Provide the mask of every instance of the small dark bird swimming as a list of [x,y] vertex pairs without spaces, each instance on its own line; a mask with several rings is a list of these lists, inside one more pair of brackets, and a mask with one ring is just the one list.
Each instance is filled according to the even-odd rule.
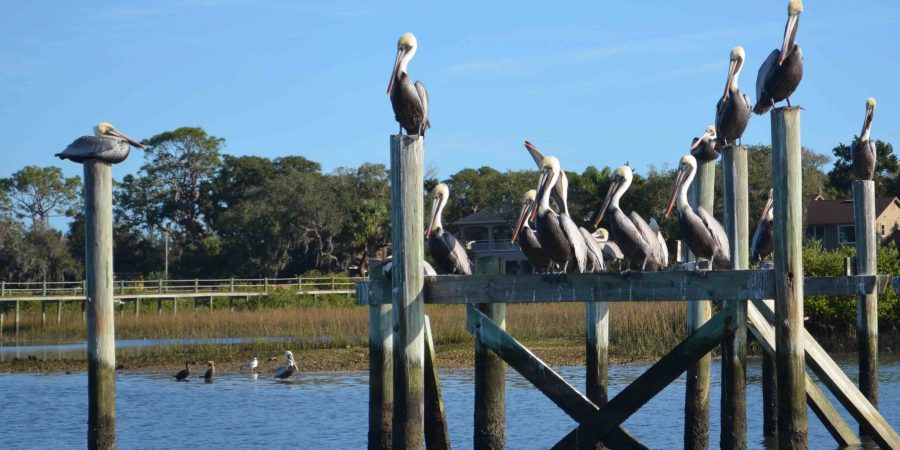
[[733,48],[730,54],[730,61],[726,86],[722,98],[717,102],[715,131],[718,147],[732,145],[739,141],[748,124],[751,113],[751,104],[748,96],[740,92],[738,80],[745,58],[745,50],[739,46]]
[[790,0],[788,7],[788,17],[784,33],[782,48],[773,50],[759,69],[756,84],[756,103],[753,109],[754,113],[760,115],[765,113],[777,103],[783,100],[787,100],[787,106],[791,106],[789,98],[799,85],[803,75],[803,60],[802,51],[795,41],[799,21],[799,17],[803,10],[802,0]]
[[112,164],[124,161],[130,153],[130,147],[144,148],[144,146],[115,129],[110,123],[102,122],[94,127],[94,136],[83,136],[77,139],[63,151],[54,155],[61,159],[68,159],[80,163],[89,160],[97,160]]
[[429,118],[429,105],[428,96],[424,85],[420,80],[413,83],[407,72],[407,67],[417,50],[417,41],[413,33],[404,33],[398,41],[396,58],[387,92],[390,98],[395,117],[401,128],[401,135],[404,128],[408,134],[424,136],[425,130],[431,126]]
[[185,369],[183,369],[177,373],[174,377],[177,381],[183,381],[189,376],[191,372],[189,367],[190,363],[191,362],[185,362]]
[[208,368],[205,372],[202,377],[208,382],[212,381],[214,377],[215,371],[215,366],[213,361],[208,361]]
[[715,125],[709,125],[702,136],[694,138],[689,152],[697,159],[703,161],[709,161],[716,160],[719,156],[719,151],[717,147],[717,139]]
[[869,97],[866,103],[866,112],[862,130],[858,139],[851,146],[851,152],[852,164],[855,175],[858,180],[873,180],[877,161],[876,148],[875,142],[871,141],[870,136],[872,122],[876,105],[876,99]]
[[440,182],[432,191],[433,204],[431,215],[425,236],[430,254],[443,274],[472,275],[471,263],[464,247],[450,232],[444,230],[441,220],[443,210],[448,200],[449,192],[448,186]]

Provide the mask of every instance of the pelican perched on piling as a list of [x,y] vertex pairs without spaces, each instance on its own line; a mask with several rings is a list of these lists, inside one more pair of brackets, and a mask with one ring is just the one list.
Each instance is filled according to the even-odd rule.
[[717,103],[715,131],[717,139],[717,143],[721,146],[731,145],[739,141],[748,124],[751,112],[751,104],[748,96],[740,92],[738,80],[745,58],[745,52],[742,47],[738,46],[733,48],[730,54],[730,62],[725,90],[723,95]]
[[703,208],[699,206],[692,208],[687,199],[687,193],[697,170],[697,164],[695,158],[690,155],[685,155],[681,160],[672,198],[665,215],[669,215],[676,204],[681,228],[687,244],[695,256],[709,260],[709,267],[712,268],[714,263],[718,262],[720,267],[729,268],[731,264],[729,241],[722,225],[710,214]]
[[642,270],[657,270],[663,267],[662,254],[658,238],[644,219],[634,212],[627,216],[620,207],[619,202],[632,183],[633,175],[631,168],[625,164],[616,169],[615,175],[610,185],[609,190],[594,225],[598,227],[609,209],[608,223],[612,238],[628,260],[640,262]]
[[870,134],[873,117],[876,104],[876,100],[871,97],[867,99],[865,117],[862,130],[858,140],[851,145],[851,154],[853,169],[858,180],[873,180],[877,160],[876,155],[876,144],[870,140]]
[[63,151],[54,155],[61,159],[68,159],[80,163],[89,160],[96,160],[112,164],[124,161],[129,155],[131,146],[144,149],[143,145],[120,132],[107,122],[102,122],[95,126],[93,136],[83,136],[75,140]]
[[396,58],[387,92],[390,98],[395,117],[400,126],[400,134],[405,129],[408,134],[424,136],[425,130],[430,127],[428,96],[424,84],[420,81],[413,82],[407,72],[408,63],[414,56],[417,50],[417,40],[412,33],[407,32],[401,36],[398,42]]
[[259,365],[258,357],[254,356],[254,358],[243,366],[242,369],[247,369],[253,372]]
[[446,184],[440,183],[433,190],[431,194],[433,205],[431,215],[425,237],[427,241],[429,251],[442,272],[448,274],[472,275],[471,264],[465,249],[451,233],[443,229],[441,219],[443,210],[449,198],[449,189]]
[[690,152],[697,160],[706,161],[716,160],[719,155],[719,151],[717,147],[717,140],[716,129],[714,125],[709,125],[701,137],[695,137],[690,148]]
[[299,370],[294,359],[294,357],[291,351],[285,351],[285,356],[287,360],[287,366],[278,368],[274,376],[275,379],[283,380],[289,378]]
[[208,364],[208,368],[205,372],[202,377],[203,378],[208,382],[212,381],[215,373],[215,365],[213,361],[208,361],[207,364]]
[[540,243],[534,230],[530,227],[529,222],[536,206],[536,190],[528,190],[523,197],[523,203],[516,223],[511,242],[518,243],[520,249],[528,261],[535,271],[540,271],[546,269],[552,262],[545,253]]
[[185,362],[185,368],[180,371],[176,374],[175,373],[174,378],[178,381],[185,381],[190,375],[191,372],[189,366],[192,363],[188,362]]
[[[572,262],[571,270],[580,273],[585,271],[587,266],[587,246],[580,231],[565,211],[565,198],[559,206],[564,212],[559,214],[552,210],[549,203],[551,192],[555,187],[561,172],[559,160],[552,156],[547,156],[542,160],[537,196],[539,200],[538,206],[535,212],[537,237],[547,256],[564,272],[569,270]],[[548,273],[552,270],[552,262],[547,268]]]
[[774,49],[759,69],[756,83],[757,97],[753,111],[757,114],[762,115],[782,100],[786,100],[789,107],[791,106],[789,97],[796,90],[803,76],[803,62],[802,51],[795,41],[799,21],[799,17],[803,10],[802,0],[790,0],[788,6],[788,15],[781,49]]
[[774,237],[773,232],[774,223],[773,206],[773,193],[771,189],[768,199],[764,207],[757,226],[752,237],[751,244],[751,264],[757,263],[769,256],[773,250]]

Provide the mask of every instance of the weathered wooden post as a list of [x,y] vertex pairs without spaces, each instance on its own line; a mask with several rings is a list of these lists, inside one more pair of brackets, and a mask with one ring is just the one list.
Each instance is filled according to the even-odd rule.
[[[506,364],[488,348],[482,345],[476,339],[475,344],[474,404],[474,430],[473,448],[478,449],[506,449],[505,381],[506,375]],[[506,329],[506,303],[486,303],[476,305],[477,309],[491,319],[502,329]],[[480,257],[475,266],[477,273],[485,275],[498,275],[504,272],[503,261],[498,257]]]
[[423,285],[424,234],[423,212],[424,192],[423,177],[424,139],[418,136],[392,135],[391,140],[391,199],[393,264],[392,262],[393,310],[395,327],[394,352],[394,371],[393,448],[420,449],[424,447],[424,314]]
[[85,263],[87,287],[88,373],[88,448],[112,449],[116,447],[115,392],[115,336],[114,329],[112,227],[112,168],[110,164],[95,160],[84,161],[85,243]]
[[774,357],[763,351],[762,358],[762,386],[763,408],[763,435],[765,440],[772,444],[776,443],[777,435],[777,411],[778,407],[777,400],[777,387],[775,363]]
[[177,297],[173,297],[173,315],[177,315],[178,311],[178,297],[176,296]]
[[[684,449],[707,449],[709,438],[709,405],[710,371],[711,356],[707,354],[687,370],[684,435]],[[713,214],[715,183],[715,161],[698,161],[698,173],[691,189],[690,201],[694,206],[698,205]],[[692,334],[711,318],[711,306],[709,301],[688,302],[687,309],[688,334]],[[697,259],[698,265],[701,260]]]
[[[369,415],[368,446],[369,450],[389,450],[392,446],[393,390],[393,316],[391,304],[369,304]],[[373,268],[369,273],[369,292],[379,292],[390,295],[391,289],[390,282],[383,276],[383,265],[373,261],[368,266]],[[375,297],[370,294],[369,298]]]
[[42,299],[40,303],[41,319],[41,326],[42,330],[45,326],[46,318],[46,308],[47,286],[47,282],[45,279],[42,283],[42,291],[41,293]]
[[773,154],[774,206],[774,249],[776,357],[778,412],[778,448],[789,449],[806,449],[808,445],[808,428],[806,404],[803,306],[802,219],[802,164],[800,122],[800,107],[776,108],[771,112],[771,127]]
[[[878,314],[877,306],[878,298],[877,291],[873,290],[871,294],[857,295],[857,327],[859,370],[859,384],[860,390],[873,406],[878,407]],[[858,180],[852,182],[855,223],[856,256],[856,275],[875,275],[877,271],[877,251],[875,223],[875,186],[873,180]],[[860,436],[867,436],[871,434],[865,427],[860,425]]]
[[268,293],[269,287],[269,280],[267,276],[265,279],[264,277],[264,293]]
[[[724,340],[722,347],[722,380],[720,448],[743,449],[747,447],[746,430],[746,382],[745,378],[747,343],[747,302],[743,300],[725,300],[722,307],[733,312],[733,319],[737,322],[734,334]],[[723,162],[724,226],[729,239],[733,270],[749,269],[749,212],[747,150],[744,146],[727,146],[722,150]]]
[[60,301],[57,301],[57,325],[61,324],[61,319],[63,303],[60,299]]
[[199,280],[195,278],[194,281],[194,293],[199,293]]
[[[587,302],[585,306],[586,358],[586,377],[585,381],[587,397],[597,406],[602,407],[608,401],[608,357],[609,335],[609,308],[607,302]],[[590,446],[579,442],[579,448],[591,448]],[[599,443],[592,448],[604,448]]]
[[20,301],[17,300],[15,303],[15,315],[14,324],[15,332],[15,336],[18,336],[19,331],[20,319]]
[[303,277],[299,276],[297,278],[297,285],[298,293],[301,292],[302,292],[302,278]]

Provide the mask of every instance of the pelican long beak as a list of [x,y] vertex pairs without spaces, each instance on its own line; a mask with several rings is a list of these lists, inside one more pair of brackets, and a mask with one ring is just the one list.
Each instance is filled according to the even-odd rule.
[[863,129],[860,135],[860,139],[867,135],[871,128],[874,112],[874,107],[867,105],[865,117],[864,122]]
[[773,207],[773,198],[769,197],[764,207],[757,226],[758,227],[762,225],[766,219],[768,215],[769,210]]
[[799,14],[791,14],[788,18],[785,29],[782,48],[778,64],[781,66],[786,58],[789,51],[793,48],[795,40],[797,27],[799,19]]
[[594,223],[595,228],[599,226],[612,199],[619,187],[620,183],[619,177],[618,176],[613,179],[611,183],[606,196],[599,212],[597,218]]
[[[552,177],[551,177],[550,173],[550,169],[542,169],[540,177],[536,197],[540,202],[547,189],[552,188],[548,185]],[[537,216],[537,212],[538,208],[533,208],[531,218],[531,220],[535,220]]]
[[731,86],[734,78],[737,71],[738,63],[738,59],[731,59],[730,61],[727,80],[723,97],[723,101],[727,101],[730,90],[730,86]]
[[138,148],[143,149],[144,147],[143,145],[127,136],[115,129],[112,129],[106,132],[109,134],[115,136],[127,142],[131,145]]
[[526,200],[523,204],[512,236],[511,243],[515,243],[519,234],[525,223],[529,218],[532,214],[532,209],[535,202],[531,200]]
[[433,230],[434,223],[438,212],[440,201],[440,196],[436,196],[433,200],[432,210],[427,230],[425,235],[425,239],[429,238]]
[[684,166],[682,166],[677,176],[674,190],[669,204],[665,213],[664,218],[668,218],[675,205],[678,194],[687,176],[687,172],[684,168]]
[[[692,144],[689,151],[693,151],[703,143],[703,142],[713,138],[711,134],[707,131],[701,136],[701,137],[695,140]],[[726,91],[726,96],[727,94],[727,89]]]
[[533,144],[526,140],[524,144],[527,150],[532,157],[535,162],[539,167],[544,158],[544,156]]
[[387,95],[391,95],[394,84],[397,77],[397,74],[401,59],[406,52],[402,49],[398,49],[389,84],[387,91]]

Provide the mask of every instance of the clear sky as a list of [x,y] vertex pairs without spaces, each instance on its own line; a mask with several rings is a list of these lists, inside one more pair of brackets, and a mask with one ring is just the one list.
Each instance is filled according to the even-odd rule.
[[[80,166],[51,157],[99,121],[108,121],[138,140],[180,126],[198,126],[227,139],[226,153],[272,157],[298,154],[323,163],[325,169],[388,160],[388,135],[397,131],[386,90],[399,36],[409,30],[418,37],[419,52],[409,66],[410,76],[423,81],[429,91],[433,127],[427,136],[426,159],[444,177],[461,168],[488,165],[501,169],[534,168],[521,143],[527,138],[547,153],[557,155],[567,169],[580,171],[588,165],[674,166],[696,135],[714,121],[715,102],[723,92],[731,47],[742,44],[748,56],[739,85],[754,100],[756,71],[769,52],[780,45],[788,1],[613,1],[555,2],[428,2],[209,0],[133,2],[39,1],[5,2],[0,25],[0,178],[28,164],[63,166],[68,175],[80,174]],[[797,39],[805,55],[805,75],[792,101],[803,106],[803,144],[824,153],[860,131],[867,96],[879,99],[872,136],[900,144],[900,101],[897,80],[900,68],[900,1],[807,0]],[[769,143],[768,117],[753,117],[743,142]],[[115,169],[116,178],[139,169],[143,157],[139,152]]]

